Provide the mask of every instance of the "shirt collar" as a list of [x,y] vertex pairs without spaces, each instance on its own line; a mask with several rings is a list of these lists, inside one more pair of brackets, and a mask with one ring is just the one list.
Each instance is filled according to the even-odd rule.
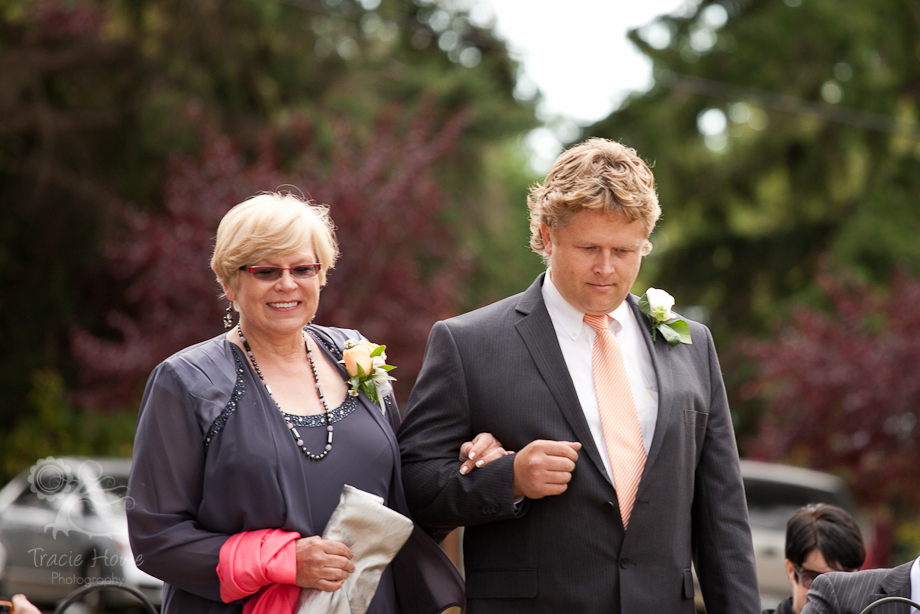
[[[577,340],[586,326],[583,319],[585,314],[566,300],[561,294],[552,281],[550,271],[546,271],[542,291],[544,301],[551,316],[565,331],[571,338]],[[620,333],[627,318],[631,317],[630,306],[625,298],[618,307],[608,314],[614,321],[613,329],[614,333]]]
[[614,328],[614,333],[619,333],[626,324],[628,318],[632,318],[633,315],[627,299],[624,299],[617,308],[608,315],[615,321]]

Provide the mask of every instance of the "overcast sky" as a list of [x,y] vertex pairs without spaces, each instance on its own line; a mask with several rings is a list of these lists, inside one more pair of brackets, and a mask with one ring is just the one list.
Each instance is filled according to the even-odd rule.
[[[522,64],[523,71],[518,87],[521,95],[538,88],[543,97],[539,110],[540,118],[555,126],[556,133],[570,138],[575,124],[587,125],[608,115],[630,91],[646,90],[651,84],[651,65],[626,38],[627,30],[648,24],[659,15],[674,12],[686,4],[685,0],[488,0],[476,0],[474,11],[495,16],[497,34],[507,42],[514,55]],[[542,129],[531,134],[529,142],[536,151],[534,165],[544,171],[559,152],[560,144],[553,131]]]

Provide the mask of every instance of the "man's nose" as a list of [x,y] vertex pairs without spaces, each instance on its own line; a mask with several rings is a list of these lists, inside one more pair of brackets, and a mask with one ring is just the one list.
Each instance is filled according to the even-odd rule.
[[601,252],[603,253],[599,254],[595,263],[595,272],[605,276],[613,273],[616,271],[616,259],[612,253]]

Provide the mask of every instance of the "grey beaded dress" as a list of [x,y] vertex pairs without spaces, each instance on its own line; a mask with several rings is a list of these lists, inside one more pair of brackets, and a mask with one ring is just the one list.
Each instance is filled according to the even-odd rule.
[[[131,545],[140,568],[164,581],[164,614],[241,614],[245,601],[222,603],[217,569],[220,548],[232,534],[275,527],[307,536],[321,534],[345,483],[384,497],[389,507],[408,516],[401,480],[398,446],[394,435],[400,416],[391,395],[386,401],[387,415],[362,395],[351,397],[332,411],[335,437],[331,453],[320,461],[309,460],[297,446],[278,409],[240,349],[221,335],[177,353],[153,369],[141,402],[128,495],[133,505],[127,510]],[[464,604],[462,579],[451,562],[429,536],[416,527],[413,535],[387,569],[368,614],[435,614],[450,606]],[[360,340],[358,331],[308,326],[314,345],[333,362],[339,361],[346,339]],[[307,449],[319,453],[325,443],[325,423],[310,417],[294,417]]]

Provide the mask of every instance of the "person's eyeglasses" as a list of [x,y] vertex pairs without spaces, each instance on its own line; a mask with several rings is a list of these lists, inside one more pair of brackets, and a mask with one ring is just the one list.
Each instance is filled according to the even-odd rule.
[[321,268],[321,263],[315,263],[311,264],[306,264],[293,267],[255,266],[246,266],[240,267],[240,270],[244,270],[248,272],[256,279],[262,281],[276,281],[281,278],[284,271],[290,271],[293,279],[308,279],[317,275]]
[[820,572],[801,568],[797,565],[793,564],[793,568],[796,576],[799,582],[804,588],[809,589],[817,577],[826,572]]

